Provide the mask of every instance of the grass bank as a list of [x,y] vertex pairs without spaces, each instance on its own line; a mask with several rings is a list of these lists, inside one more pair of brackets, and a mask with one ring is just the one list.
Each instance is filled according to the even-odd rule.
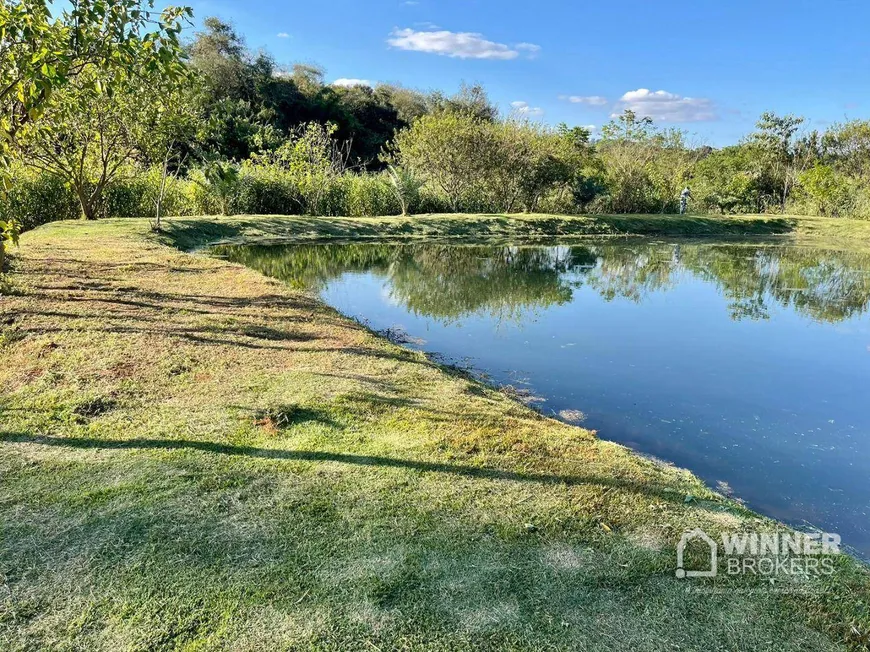
[[[390,237],[545,236],[639,224],[636,218],[481,217],[324,221],[302,218],[245,218],[173,220],[168,235],[155,239],[144,220],[49,224],[25,235],[14,261],[14,296],[3,296],[0,326],[0,649],[376,649],[789,650],[857,648],[868,645],[870,579],[866,570],[844,555],[830,578],[770,584],[750,578],[675,579],[675,545],[684,530],[700,526],[709,532],[779,527],[707,489],[689,473],[646,460],[589,432],[543,417],[493,390],[370,333],[309,296],[240,266],[177,250],[231,237]],[[783,228],[762,218],[751,229]]]
[[826,246],[850,247],[863,246],[870,248],[870,221],[812,217],[755,215],[737,216],[620,215],[616,216],[502,215],[458,215],[449,214],[407,217],[332,218],[273,216],[246,216],[173,219],[167,227],[167,242],[183,250],[192,250],[207,244],[239,240],[251,241],[372,240],[409,240],[413,239],[474,241],[539,240],[612,236],[723,238],[767,237],[801,241],[814,241]]
[[667,216],[663,215],[625,216],[498,215],[492,214],[467,215],[446,214],[414,216],[406,218],[388,217],[360,218],[331,218],[272,216],[241,216],[222,218],[174,219],[167,229],[172,242],[181,248],[188,250],[201,246],[203,242],[230,241],[241,238],[248,240],[281,240],[350,239],[355,240],[426,239],[474,241],[508,239],[538,240],[554,238],[623,235],[664,236],[732,236],[785,234],[794,230],[792,218],[758,216],[747,217]]

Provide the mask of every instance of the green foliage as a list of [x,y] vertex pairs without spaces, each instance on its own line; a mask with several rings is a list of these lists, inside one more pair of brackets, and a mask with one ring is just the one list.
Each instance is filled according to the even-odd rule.
[[491,129],[494,140],[491,160],[484,178],[491,203],[495,210],[513,212],[520,208],[526,211],[535,211],[544,196],[555,189],[568,186],[573,178],[573,170],[584,160],[585,148],[577,139],[577,134],[549,128],[541,124],[519,119],[509,119],[492,125]]
[[418,200],[420,190],[423,185],[423,181],[416,177],[411,171],[390,165],[387,171],[393,193],[400,204],[402,217],[408,215],[408,208]]
[[[170,7],[155,13],[153,0],[79,0],[59,13],[52,12],[52,0],[4,0],[0,5],[0,145],[0,194],[12,190],[11,164],[16,155],[33,140],[52,130],[51,114],[65,103],[59,96],[68,84],[78,81],[94,68],[101,72],[100,78],[89,77],[94,92],[111,94],[116,87],[142,70],[168,78],[177,74],[180,67],[177,55],[182,22],[191,16],[190,9]],[[0,254],[1,259],[8,243],[16,239],[20,229],[20,220],[7,217],[4,223]]]
[[414,175],[429,191],[442,195],[451,210],[513,212],[521,209],[533,211],[548,193],[570,186],[575,176],[574,172],[588,154],[582,134],[548,127],[521,119],[487,120],[475,114],[442,110],[422,117],[396,136],[389,160],[401,167],[405,174]]
[[18,242],[18,238],[21,230],[21,225],[15,218],[10,217],[0,220],[0,274],[3,270],[3,264],[5,260],[5,252],[8,245],[17,246]]
[[852,177],[867,179],[870,175],[870,120],[854,120],[849,122],[832,124],[822,137],[822,149],[825,160],[838,170]]
[[238,194],[233,201],[233,211],[242,214],[297,214],[302,203],[302,199],[297,185],[283,169],[273,165],[255,165],[245,161],[240,170]]
[[154,11],[154,0],[79,0],[55,15],[51,0],[4,0],[0,6],[0,30],[3,36],[0,46],[0,136],[0,162],[7,167],[17,147],[26,146],[28,139],[46,127],[45,113],[63,104],[57,94],[65,86],[95,69],[100,71],[100,77],[91,76],[89,82],[95,92],[111,94],[117,86],[144,70],[151,74],[168,77],[178,74],[180,65],[177,55],[182,23],[191,16],[190,9],[170,7],[160,12]]
[[349,160],[371,169],[380,169],[379,154],[398,130],[417,118],[437,108],[475,112],[493,117],[498,113],[480,86],[464,88],[455,96],[447,97],[439,93],[425,93],[392,85],[337,87],[325,83],[323,70],[313,65],[299,65],[283,70],[267,52],[249,50],[242,37],[229,25],[216,18],[205,18],[203,30],[198,33],[188,49],[191,64],[203,81],[196,99],[202,112],[211,117],[204,136],[207,149],[216,156],[239,161],[277,145],[302,125],[313,122],[336,125],[336,138],[349,143]]
[[[682,188],[691,185],[694,211],[729,213],[793,211],[835,216],[870,216],[870,121],[854,121],[833,126],[824,134],[801,132],[803,118],[763,113],[754,132],[738,145],[717,150],[689,144],[686,132],[658,127],[650,118],[627,111],[603,127],[597,141],[582,127],[550,127],[515,117],[502,118],[481,86],[462,86],[458,94],[424,93],[392,85],[337,87],[324,83],[324,71],[313,64],[281,69],[267,52],[252,52],[232,26],[211,17],[187,47],[179,45],[178,32],[191,13],[183,8],[154,13],[150,0],[83,1],[53,17],[45,0],[5,1],[0,7],[0,26],[32,41],[0,43],[4,79],[13,90],[0,95],[4,108],[2,149],[8,198],[0,198],[0,216],[14,216],[25,229],[53,219],[69,219],[76,211],[91,219],[106,216],[152,216],[159,231],[164,215],[254,213],[352,216],[436,212],[676,213]],[[80,44],[64,42],[76,20],[84,31]]]
[[336,214],[354,217],[406,214],[420,210],[421,204],[418,181],[412,178],[406,178],[403,197],[404,201],[400,199],[392,176],[388,173],[368,174],[348,174],[342,179],[344,210]]
[[22,231],[26,231],[47,222],[51,221],[77,218],[81,211],[74,193],[58,178],[21,165],[15,165],[8,171],[13,182],[3,201],[0,201],[0,218],[7,221],[14,220],[19,223]]
[[231,205],[240,188],[240,177],[238,167],[231,163],[218,161],[211,161],[202,168],[201,180],[197,180],[207,191],[210,198],[215,201],[221,215],[229,215]]
[[[170,8],[160,13],[152,12],[153,0],[117,0],[111,4],[95,0],[81,0],[53,19],[47,2],[22,2],[10,9],[5,2],[0,17],[0,28],[3,32],[3,58],[9,69],[3,68],[4,104],[2,132],[5,136],[2,156],[7,182],[13,153],[32,165],[63,180],[75,191],[84,217],[95,220],[101,209],[104,191],[133,156],[137,129],[144,126],[141,118],[145,103],[169,84],[178,82],[184,74],[178,37],[183,21],[190,16],[190,10]],[[32,15],[23,17],[18,14],[22,6],[34,11]],[[24,43],[14,41],[20,35]]]
[[158,197],[162,191],[162,209],[167,214],[179,216],[201,214],[206,212],[206,206],[197,203],[196,184],[191,180],[186,178],[170,177],[164,180],[162,167],[154,166],[145,170],[132,169],[125,174],[123,180],[113,185],[106,190],[103,212],[99,217],[157,217],[156,208]]
[[453,211],[470,208],[470,199],[486,172],[494,147],[488,122],[476,116],[444,111],[421,117],[410,126],[397,134],[392,147],[393,153],[391,160],[413,174],[419,177],[442,193]]
[[602,139],[597,145],[597,153],[602,162],[602,175],[606,193],[599,198],[595,206],[597,210],[619,213],[631,213],[676,212],[679,193],[690,177],[692,168],[701,154],[697,149],[689,148],[686,143],[686,134],[676,129],[659,130],[648,117],[640,118],[629,109],[602,128]]
[[851,204],[855,195],[848,178],[837,173],[832,166],[817,164],[800,174],[798,178],[799,188],[799,196],[805,197],[811,204],[813,214],[836,217],[853,213]]
[[709,211],[726,214],[731,213],[761,212],[765,209],[762,200],[762,191],[753,161],[752,148],[745,145],[737,145],[713,151],[697,163],[694,169],[693,193],[702,208]]
[[756,125],[756,131],[750,135],[748,142],[752,147],[757,177],[769,188],[768,194],[777,196],[780,210],[784,212],[791,192],[797,182],[797,178],[818,156],[818,135],[814,133],[803,137],[799,137],[799,129],[806,119],[791,115],[779,116],[771,112],[764,112]]

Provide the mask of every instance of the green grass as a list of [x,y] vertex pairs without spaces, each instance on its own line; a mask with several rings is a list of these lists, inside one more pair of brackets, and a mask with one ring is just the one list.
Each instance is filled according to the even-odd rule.
[[[518,240],[529,241],[610,236],[721,238],[769,237],[796,241],[813,240],[827,246],[850,247],[870,247],[870,221],[794,216],[744,215],[740,216],[650,215],[578,216],[538,215],[465,215],[446,214],[407,217],[329,218],[290,216],[245,216],[173,219],[167,226],[164,241],[188,252],[206,244],[241,240],[262,242],[279,241],[309,241],[326,239],[368,241],[423,239],[428,240],[459,240],[463,242]],[[119,227],[126,221],[118,220]]]
[[653,215],[637,216],[610,216],[504,215],[465,215],[445,214],[407,217],[333,218],[270,216],[241,216],[218,218],[182,218],[173,220],[166,230],[172,243],[187,251],[207,243],[239,239],[264,241],[285,239],[308,240],[329,238],[361,240],[422,239],[459,239],[463,241],[518,239],[528,240],[576,237],[633,235],[654,236],[731,236],[787,234],[794,230],[795,218],[760,216],[721,217]]
[[[24,235],[13,264],[14,295],[2,297],[0,353],[0,649],[235,649],[371,649],[790,650],[859,648],[868,644],[870,579],[865,568],[843,556],[833,577],[788,594],[756,581],[718,579],[695,585],[716,591],[693,593],[674,576],[675,545],[683,530],[699,526],[709,531],[779,527],[708,489],[686,471],[649,461],[582,429],[545,418],[496,391],[376,336],[310,297],[240,266],[182,251],[227,238],[541,238],[568,234],[738,235],[737,226],[755,234],[818,238],[825,224],[789,218],[559,218],[551,216],[429,216],[407,220],[248,217],[172,220],[167,236],[154,237],[143,220],[51,224]],[[865,225],[837,223],[837,237],[855,242]]]

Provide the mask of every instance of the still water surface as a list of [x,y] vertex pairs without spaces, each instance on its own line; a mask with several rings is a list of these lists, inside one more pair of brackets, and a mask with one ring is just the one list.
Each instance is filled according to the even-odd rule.
[[370,245],[366,244],[223,247],[218,253],[291,283],[315,290],[329,305],[378,329],[406,333],[417,348],[470,364],[500,384],[510,384],[545,400],[536,404],[547,413],[575,418],[582,411],[584,427],[598,430],[600,436],[690,469],[712,486],[745,501],[750,507],[796,526],[810,524],[837,533],[865,559],[870,552],[870,257],[853,253],[759,244],[683,244],[623,241],[561,246]]

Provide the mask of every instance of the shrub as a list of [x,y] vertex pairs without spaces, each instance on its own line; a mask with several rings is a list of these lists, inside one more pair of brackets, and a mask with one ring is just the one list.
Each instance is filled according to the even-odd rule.
[[298,186],[288,173],[273,165],[257,165],[247,162],[241,167],[238,194],[232,203],[232,211],[245,214],[298,214],[303,202]]
[[[383,174],[358,174],[349,172],[339,175],[310,175],[298,168],[287,169],[281,165],[270,161],[246,161],[241,167],[237,191],[230,201],[231,212],[246,214],[304,214],[326,216],[371,216],[399,214],[401,210],[388,181]],[[204,208],[213,209],[220,205],[216,198],[211,197],[206,200]],[[204,184],[207,195],[209,186]]]
[[60,179],[33,169],[16,166],[12,171],[12,185],[4,200],[0,201],[0,220],[15,219],[21,226],[22,231],[28,230],[48,222],[60,220],[77,219],[81,214],[81,208],[75,195]]
[[[154,217],[156,213],[156,203],[161,180],[161,170],[156,167],[145,170],[129,169],[122,178],[106,188],[103,204],[100,211],[100,217]],[[162,214],[173,216],[192,215],[200,212],[190,188],[194,183],[189,179],[169,177],[167,181],[167,186],[162,206]]]
[[849,178],[837,173],[831,166],[817,164],[799,175],[798,184],[794,193],[794,198],[803,205],[804,211],[814,214],[837,217],[851,215],[854,211],[854,202],[856,195],[854,188],[856,184]]
[[401,214],[402,210],[390,181],[384,174],[348,174],[343,180],[345,195],[345,214],[349,216],[376,216]]

